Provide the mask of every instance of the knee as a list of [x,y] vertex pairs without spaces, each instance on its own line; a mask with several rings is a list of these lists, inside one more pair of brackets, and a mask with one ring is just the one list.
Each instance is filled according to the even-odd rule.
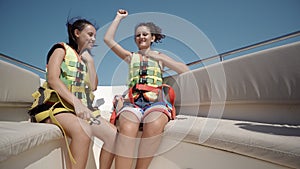
[[153,136],[158,135],[162,133],[166,124],[167,123],[164,123],[160,121],[156,120],[157,121],[153,121],[149,123],[145,123],[143,127],[143,133],[145,133],[149,136]]
[[82,130],[78,132],[77,132],[75,137],[76,139],[80,139],[81,141],[87,143],[88,145],[91,141],[91,138],[89,134],[86,133],[86,131]]
[[75,124],[74,127],[74,128],[70,134],[69,132],[69,137],[70,135],[71,139],[76,140],[81,140],[81,141],[86,143],[90,143],[91,139],[90,137],[91,135],[91,131],[87,128],[81,127],[83,126],[77,126],[77,128]]
[[138,133],[139,125],[138,123],[129,122],[125,122],[125,123],[120,124],[119,129],[120,133],[125,135],[127,136],[136,137],[137,133]]

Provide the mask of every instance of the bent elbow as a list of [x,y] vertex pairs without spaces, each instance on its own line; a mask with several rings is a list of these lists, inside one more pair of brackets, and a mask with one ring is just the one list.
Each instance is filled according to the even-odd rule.
[[96,91],[97,90],[97,86],[96,86],[92,88],[92,91]]
[[103,39],[104,43],[106,43],[107,45],[108,40],[105,36]]
[[111,39],[107,37],[104,37],[103,40],[105,44],[109,45],[111,43]]
[[110,48],[113,48],[117,43],[113,40],[110,38],[106,37],[103,39],[105,44]]
[[48,86],[53,89],[54,87],[55,89],[54,85],[56,84],[54,79],[52,78],[48,78],[47,81]]

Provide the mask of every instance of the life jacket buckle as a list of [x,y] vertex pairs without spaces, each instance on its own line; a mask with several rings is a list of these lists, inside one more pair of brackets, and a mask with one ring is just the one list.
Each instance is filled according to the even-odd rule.
[[139,73],[140,76],[148,75],[148,71],[146,70],[140,70]]
[[140,67],[148,67],[148,61],[143,61],[141,62],[140,63]]
[[139,84],[146,84],[147,82],[147,78],[140,78],[139,80]]

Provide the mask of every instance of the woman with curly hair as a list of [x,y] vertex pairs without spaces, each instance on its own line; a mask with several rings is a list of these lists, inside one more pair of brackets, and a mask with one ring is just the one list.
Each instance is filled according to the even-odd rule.
[[131,168],[133,164],[134,152],[137,137],[140,130],[142,130],[141,138],[138,148],[138,154],[137,158],[136,169],[146,169],[150,164],[157,149],[160,144],[161,136],[168,121],[174,119],[175,117],[174,107],[170,106],[161,96],[162,90],[164,86],[162,76],[163,69],[165,66],[179,73],[187,72],[189,69],[184,63],[178,62],[166,55],[150,48],[153,43],[159,43],[165,37],[158,26],[151,22],[143,23],[138,24],[135,28],[135,34],[134,39],[138,48],[138,52],[131,52],[125,49],[114,40],[115,34],[121,20],[125,18],[129,13],[125,10],[119,10],[115,18],[108,29],[104,37],[105,43],[111,48],[114,53],[129,64],[129,87],[128,94],[123,97],[118,97],[118,103],[123,103],[116,105],[115,117],[112,115],[111,122],[117,125],[119,132],[116,144],[116,150],[115,165],[117,169],[127,169]]

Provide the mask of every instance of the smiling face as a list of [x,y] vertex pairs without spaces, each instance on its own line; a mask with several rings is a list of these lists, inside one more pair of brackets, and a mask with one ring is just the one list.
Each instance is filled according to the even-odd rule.
[[87,24],[83,30],[81,31],[80,32],[77,28],[75,31],[75,35],[77,40],[78,45],[78,49],[82,50],[87,49],[91,50],[94,45],[96,38],[96,30],[94,26]]
[[154,43],[155,37],[156,36],[152,36],[152,35],[149,28],[145,26],[141,26],[137,27],[137,28],[135,32],[135,42],[139,50],[144,50],[150,48],[150,47],[152,43],[153,41]]

